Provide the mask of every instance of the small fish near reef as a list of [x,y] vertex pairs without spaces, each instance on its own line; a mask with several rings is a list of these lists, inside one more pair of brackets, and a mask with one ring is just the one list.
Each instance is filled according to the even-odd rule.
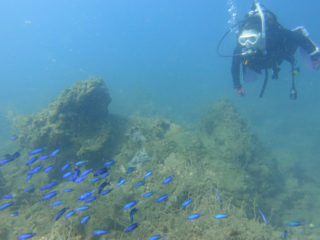
[[136,206],[137,201],[135,200],[132,201],[126,204],[123,208],[125,210],[130,208],[134,206],[135,204]]
[[134,214],[139,210],[137,208],[133,208],[130,212],[130,216],[129,219],[130,223],[132,223],[134,219]]
[[138,227],[139,224],[137,223],[133,223],[133,224],[126,228],[124,231],[126,233],[133,231],[134,229]]
[[226,214],[222,213],[223,214],[218,214],[213,217],[216,219],[221,219],[226,218],[230,215]]
[[288,232],[289,231],[285,230],[284,231],[281,237],[282,239],[286,239]]
[[66,208],[61,209],[58,213],[54,218],[54,221],[58,221],[61,217],[66,211],[68,208],[69,207],[64,207]]
[[1,211],[9,207],[14,203],[12,202],[8,202],[3,204],[0,206],[0,211]]
[[186,218],[189,220],[194,220],[198,218],[199,218],[199,217],[204,215],[204,213],[198,213],[191,215]]
[[192,202],[192,199],[189,199],[187,200],[181,204],[181,207],[185,208],[187,206]]
[[167,199],[168,197],[168,195],[166,194],[164,195],[163,195],[156,200],[156,202],[160,203],[161,202]]
[[36,149],[35,149],[29,152],[29,155],[34,155],[43,151],[43,148],[38,148]]
[[261,216],[263,220],[266,225],[268,224],[268,222],[264,214],[261,209],[258,209],[259,213]]
[[25,233],[17,237],[17,240],[21,240],[33,238],[31,237],[35,236],[35,233]]
[[108,230],[97,230],[93,232],[93,235],[98,236],[110,233]]
[[85,216],[81,219],[80,224],[84,224],[90,219],[90,215],[87,215]]
[[58,193],[58,191],[52,191],[54,192],[50,192],[44,196],[41,200],[44,201],[48,200],[57,195]]
[[148,240],[157,240],[161,238],[163,238],[167,235],[163,234],[156,234],[158,235],[154,235],[148,238]]
[[163,184],[167,184],[172,180],[172,176],[170,176],[166,178],[162,183]]

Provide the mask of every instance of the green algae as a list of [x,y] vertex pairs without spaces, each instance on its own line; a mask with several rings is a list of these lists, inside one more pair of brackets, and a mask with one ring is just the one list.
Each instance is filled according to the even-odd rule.
[[[95,239],[92,235],[93,230],[106,228],[112,232],[102,239],[146,239],[153,234],[165,233],[168,239],[221,239],[240,240],[279,239],[281,231],[271,225],[265,226],[256,210],[262,206],[269,220],[272,210],[272,198],[283,190],[283,181],[274,158],[263,146],[253,133],[248,122],[239,114],[234,106],[229,100],[223,99],[213,104],[197,126],[190,130],[166,119],[147,117],[114,115],[108,112],[108,106],[111,100],[105,84],[100,78],[77,82],[72,88],[66,90],[45,110],[27,117],[16,117],[15,127],[19,134],[19,145],[25,149],[23,159],[19,159],[23,165],[29,150],[42,146],[49,150],[59,148],[62,152],[54,159],[58,167],[73,159],[83,159],[87,161],[86,167],[80,167],[82,171],[86,168],[100,168],[105,161],[112,158],[116,163],[111,169],[109,179],[113,192],[101,197],[91,204],[91,208],[86,213],[78,213],[69,219],[62,218],[57,222],[52,222],[60,207],[51,208],[49,204],[57,199],[47,202],[39,202],[45,193],[37,191],[39,187],[57,179],[62,179],[58,170],[50,174],[36,174],[30,181],[37,187],[34,192],[21,195],[21,190],[32,183],[25,183],[23,177],[27,170],[11,165],[6,176],[9,180],[8,187],[17,194],[16,206],[20,206],[20,217],[10,218],[9,222],[1,222],[3,226],[15,226],[13,231],[0,230],[0,234],[15,238],[20,233],[34,231],[39,239]],[[83,193],[97,188],[101,182],[92,183],[85,181],[77,185],[71,182],[63,182],[54,189],[60,192],[59,197],[70,210],[78,206],[77,198]],[[137,229],[127,234],[122,231],[130,225],[128,212],[121,208],[132,199],[139,199],[135,221],[141,223]],[[148,157],[142,158],[133,173],[125,174],[130,162],[140,152],[144,152]],[[136,188],[135,184],[143,179],[144,173],[150,170],[154,171],[142,187]],[[206,214],[195,221],[188,221],[186,217],[197,212]],[[85,214],[91,214],[89,222],[83,226],[78,223]],[[218,220],[212,217],[219,213],[228,213],[230,217]],[[119,176],[126,178],[126,183],[119,187],[115,186]],[[191,197],[193,203],[183,209],[180,204]],[[168,194],[168,199],[160,203],[154,201],[163,194]],[[169,184],[163,185],[162,180],[171,175],[174,179]],[[142,194],[153,190],[154,196],[143,199]],[[222,202],[218,201],[213,188],[220,190]],[[60,193],[65,188],[75,188],[72,193]],[[5,214],[9,215],[9,210],[5,210]]]

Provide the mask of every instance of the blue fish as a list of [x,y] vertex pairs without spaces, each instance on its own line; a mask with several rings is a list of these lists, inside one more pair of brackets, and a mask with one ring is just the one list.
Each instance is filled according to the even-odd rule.
[[81,219],[80,224],[83,224],[87,222],[90,218],[90,217],[91,216],[87,215],[85,216]]
[[64,173],[62,177],[64,179],[70,176],[71,176],[72,172],[73,171],[68,171]]
[[0,165],[4,164],[10,161],[8,160],[10,159],[4,159],[0,161]]
[[261,209],[258,209],[259,213],[261,216],[263,220],[266,225],[268,224],[267,220],[264,214]]
[[1,211],[7,208],[13,204],[14,203],[10,201],[10,202],[5,203],[0,206],[0,211]]
[[13,199],[14,198],[13,195],[9,194],[5,195],[4,196],[3,194],[2,199]]
[[76,169],[72,175],[68,180],[69,181],[75,181],[78,177],[80,174],[80,170]]
[[108,189],[104,191],[100,194],[102,196],[107,194],[111,192],[113,189],[111,188],[112,189]]
[[104,172],[106,173],[102,174],[101,178],[106,178],[109,174],[109,172]]
[[105,186],[109,185],[109,183],[108,182],[104,182],[99,186],[98,193],[98,194],[102,194],[101,193]]
[[97,197],[95,196],[88,198],[83,202],[88,203],[89,203],[97,199]]
[[68,212],[65,216],[66,219],[67,217],[67,219],[76,213],[75,212],[75,211],[72,210]]
[[128,174],[134,171],[136,169],[133,167],[129,167],[126,172],[126,174]]
[[55,221],[59,220],[64,213],[65,213],[68,208],[69,207],[64,207],[66,208],[61,209],[58,213],[54,218],[54,222]]
[[84,200],[92,195],[95,191],[96,190],[91,190],[93,191],[87,192],[81,195],[78,199],[80,201]]
[[134,186],[138,187],[143,186],[145,183],[145,181],[140,181]]
[[219,219],[226,218],[230,215],[226,214],[222,213],[223,214],[218,214],[214,216],[215,219]]
[[79,183],[85,180],[85,177],[79,176],[81,177],[79,177],[76,179],[75,179],[74,183],[78,184]]
[[131,224],[134,220],[134,215],[137,211],[138,209],[137,208],[133,208],[130,212],[130,216],[129,220]]
[[89,180],[91,181],[89,182],[93,183],[101,179],[99,177],[95,177]]
[[57,155],[60,151],[59,149],[55,149],[50,155],[51,158]]
[[180,205],[184,208],[192,202],[192,199],[189,199],[187,200]]
[[76,161],[75,166],[80,166],[86,163],[87,161],[82,160],[77,162]]
[[45,173],[47,173],[53,169],[53,166],[51,165],[49,166],[42,171]]
[[43,197],[42,200],[43,201],[48,200],[57,195],[58,191],[52,191],[54,192],[50,192]]
[[11,136],[10,139],[12,141],[16,140],[18,136],[14,134],[14,135]]
[[149,171],[145,173],[144,178],[148,178],[151,174],[152,176],[152,171]]
[[36,161],[38,158],[39,157],[35,156],[31,158],[26,162],[26,165],[29,165]]
[[107,168],[103,168],[99,170],[95,173],[94,172],[94,177],[96,177],[103,174],[107,172],[109,170]]
[[33,238],[31,237],[35,236],[35,233],[25,233],[17,237],[17,240],[21,240]]
[[26,193],[34,190],[34,188],[35,187],[32,186],[28,187],[21,191],[24,193]]
[[134,206],[137,202],[138,201],[134,200],[126,204],[123,208],[125,210],[130,208]]
[[70,163],[66,163],[66,164],[62,166],[61,170],[62,172],[66,170],[70,165]]
[[84,171],[80,176],[80,177],[84,177],[90,173],[91,171],[91,169],[88,169]]
[[29,151],[29,155],[33,155],[39,153],[43,151],[43,148],[38,148],[36,149],[35,149],[30,152]]
[[80,176],[81,171],[78,169],[76,169],[73,174],[73,178],[75,179]]
[[148,192],[144,194],[143,197],[144,198],[151,197],[149,196],[153,195],[153,192]]
[[117,187],[118,186],[120,186],[125,183],[126,180],[121,177],[118,179]]
[[54,207],[62,204],[62,201],[57,201],[53,203],[52,202],[51,206]]
[[68,208],[66,207],[62,209],[61,209],[55,217],[54,220],[55,221],[59,220],[61,217],[65,212]]
[[105,166],[109,166],[114,165],[115,161],[114,160],[110,160],[112,161],[109,161],[104,164]]
[[166,184],[170,182],[172,180],[172,176],[170,176],[166,178],[162,183],[162,184]]
[[93,232],[93,235],[98,236],[110,233],[108,230],[97,230]]
[[89,207],[88,205],[84,205],[82,206],[81,206],[75,209],[76,212],[80,211],[84,211],[90,208]]
[[56,185],[58,183],[54,181],[44,186],[40,187],[40,191],[42,191],[50,188]]
[[282,239],[286,239],[288,232],[289,231],[285,230],[284,231],[281,237]]
[[161,238],[163,238],[167,235],[163,234],[156,234],[158,235],[154,235],[147,239],[150,240],[157,240]]
[[50,156],[46,155],[42,155],[44,156],[39,157],[39,161],[41,161],[46,159]]
[[27,175],[25,179],[27,181],[31,179],[33,175]]
[[192,215],[191,215],[186,218],[189,220],[193,220],[199,218],[199,217],[204,215],[204,213],[197,213]]
[[294,227],[304,225],[299,221],[291,221],[289,222],[285,222],[286,227],[287,226]]
[[70,189],[63,189],[62,192],[66,192],[64,193],[69,192],[73,191],[73,189],[68,188]]
[[168,197],[166,193],[165,195],[163,195],[156,200],[157,203],[158,201],[158,203],[163,201],[167,199]]
[[28,172],[28,175],[32,175],[39,171],[40,170],[42,166],[40,165],[34,168]]
[[14,212],[9,216],[14,217],[19,215],[19,213],[20,212],[16,211]]
[[139,224],[138,223],[134,223],[132,224],[127,228],[123,231],[127,233],[130,232],[136,228],[137,228]]

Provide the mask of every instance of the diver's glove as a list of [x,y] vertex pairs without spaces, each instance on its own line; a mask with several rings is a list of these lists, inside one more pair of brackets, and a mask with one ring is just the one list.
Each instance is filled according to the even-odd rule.
[[237,89],[236,90],[237,94],[240,96],[245,96],[245,90],[241,87]]
[[311,55],[312,66],[314,70],[319,70],[320,68],[320,51],[315,52],[317,53]]

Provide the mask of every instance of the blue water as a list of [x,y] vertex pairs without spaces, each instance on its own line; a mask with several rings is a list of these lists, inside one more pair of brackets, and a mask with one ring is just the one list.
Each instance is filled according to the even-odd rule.
[[[318,184],[319,161],[320,153],[318,148],[320,125],[319,103],[320,97],[320,72],[313,72],[304,65],[298,52],[297,57],[301,72],[297,79],[298,101],[289,100],[290,77],[288,64],[283,64],[278,80],[270,80],[263,99],[258,98],[263,80],[243,85],[247,92],[247,96],[243,98],[238,97],[233,89],[230,71],[231,59],[217,57],[216,46],[220,38],[228,28],[228,1],[209,1],[169,0],[155,1],[145,0],[99,1],[71,0],[67,1],[15,0],[2,3],[0,14],[0,107],[1,135],[9,136],[10,132],[5,127],[7,113],[12,111],[18,114],[28,114],[40,111],[59,95],[62,90],[71,86],[76,80],[85,80],[91,77],[102,77],[108,86],[112,99],[110,112],[123,114],[140,113],[147,115],[161,115],[182,124],[196,122],[209,104],[222,97],[230,97],[245,117],[249,119],[255,132],[266,145],[279,157],[281,170],[287,174],[298,162],[301,170]],[[320,2],[315,0],[304,1],[296,0],[267,0],[262,2],[277,15],[280,22],[289,29],[302,25],[308,29],[310,36],[316,43],[320,44],[319,16]],[[252,1],[239,0],[234,1],[240,20],[250,8]],[[231,34],[223,49],[232,53],[235,40]],[[282,164],[281,157],[287,159]]]

